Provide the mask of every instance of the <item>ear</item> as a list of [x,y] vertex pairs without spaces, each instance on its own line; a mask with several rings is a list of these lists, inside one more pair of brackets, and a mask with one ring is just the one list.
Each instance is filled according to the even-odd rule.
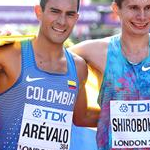
[[120,15],[118,13],[120,12],[118,11],[119,9],[116,3],[114,2],[112,2],[111,8],[113,12],[117,15]]
[[35,13],[38,20],[40,21],[42,16],[42,12],[43,14],[42,9],[40,5],[36,5],[34,8]]
[[77,13],[76,20],[76,22],[79,18],[79,13]]

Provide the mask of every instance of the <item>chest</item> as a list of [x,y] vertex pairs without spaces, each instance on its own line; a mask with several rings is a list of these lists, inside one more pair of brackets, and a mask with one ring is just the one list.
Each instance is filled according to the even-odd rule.
[[116,61],[112,63],[112,61],[110,60],[107,70],[104,77],[103,87],[105,90],[109,90],[112,94],[114,99],[118,99],[122,98],[127,99],[148,99],[146,98],[150,97],[150,88],[149,90],[150,84],[150,64],[149,60],[144,61],[139,64],[135,65],[128,63],[130,62],[117,60]]
[[67,72],[67,68],[68,66],[67,61],[65,57],[61,58],[63,59],[55,60],[48,60],[38,59],[37,57],[35,64],[36,62],[37,67],[42,70],[50,73],[65,73]]

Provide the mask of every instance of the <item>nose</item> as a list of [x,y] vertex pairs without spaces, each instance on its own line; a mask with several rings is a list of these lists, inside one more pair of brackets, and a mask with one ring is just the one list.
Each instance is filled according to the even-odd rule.
[[138,19],[142,21],[145,20],[146,16],[146,13],[144,9],[140,9],[142,10],[139,10],[137,17]]
[[66,23],[66,16],[63,14],[62,14],[58,17],[57,22],[61,25],[65,25]]

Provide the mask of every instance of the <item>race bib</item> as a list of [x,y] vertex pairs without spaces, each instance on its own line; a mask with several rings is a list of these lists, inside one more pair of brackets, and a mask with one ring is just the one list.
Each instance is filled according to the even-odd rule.
[[19,140],[18,145],[18,149],[16,150],[26,150],[30,149],[41,150],[68,150],[70,145],[70,138],[72,122],[72,118],[73,112],[69,111],[67,111],[51,108],[34,105],[29,104],[25,104],[24,112],[22,122]]
[[110,113],[112,138],[112,148],[150,148],[150,100],[141,100],[137,101],[111,101],[110,104]]

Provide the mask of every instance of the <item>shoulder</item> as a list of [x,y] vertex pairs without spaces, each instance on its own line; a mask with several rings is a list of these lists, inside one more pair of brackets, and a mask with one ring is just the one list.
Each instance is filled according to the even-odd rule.
[[107,54],[107,49],[110,42],[111,37],[106,37],[108,38],[99,39],[95,39],[87,40],[75,45],[69,49],[83,58],[89,63],[91,59],[93,60],[95,58],[100,58]]
[[72,51],[83,58],[89,65],[93,66],[99,70],[100,71],[104,70],[104,65],[106,61],[107,53],[107,49],[110,41],[110,37],[106,37],[108,38],[98,39],[87,40],[82,42],[72,47],[71,46],[71,51]]
[[93,66],[101,72],[103,73],[105,69],[105,66],[107,58],[108,47],[110,43],[115,36],[119,36],[117,35],[113,36],[100,39],[93,39],[84,41],[70,48],[70,50],[74,52],[86,60],[86,61],[89,65]]
[[16,58],[17,56],[21,54],[21,46],[20,42],[15,42],[15,43],[3,45],[4,46],[0,46],[0,62],[7,60],[11,61],[11,60]]
[[100,39],[96,39],[86,40],[81,42],[75,45],[70,48],[71,50],[75,51],[79,49],[83,51],[91,50],[92,49],[93,50],[99,48],[97,49],[102,48],[103,48],[107,47],[110,41],[111,37],[107,37],[105,38]]
[[15,43],[11,43],[0,46],[0,53],[9,53],[16,52],[21,49],[21,43],[19,42],[13,42]]
[[94,51],[92,50],[104,49],[102,50],[107,49],[108,46],[112,40],[120,39],[120,34],[117,34],[112,36],[99,39],[92,39],[83,41],[69,48],[71,50],[75,52],[82,51],[86,51],[90,50]]

